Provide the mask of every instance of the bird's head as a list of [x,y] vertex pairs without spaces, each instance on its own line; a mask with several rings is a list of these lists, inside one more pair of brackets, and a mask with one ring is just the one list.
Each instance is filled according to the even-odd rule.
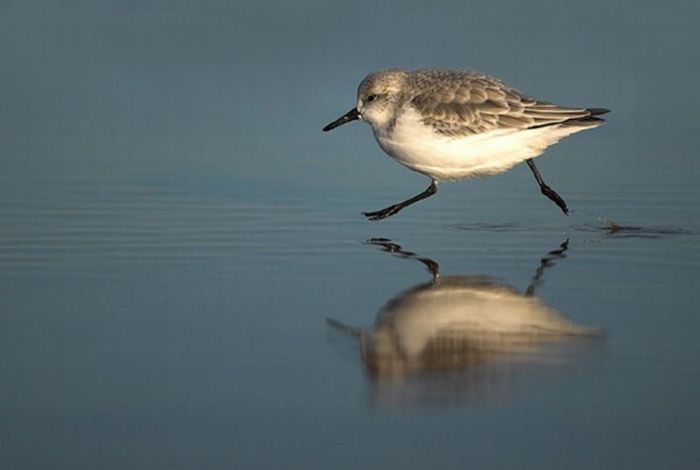
[[402,70],[394,69],[372,73],[364,78],[358,87],[356,107],[322,129],[328,131],[348,122],[359,119],[369,122],[375,129],[387,126],[395,115],[395,109],[400,99],[403,85],[409,72]]

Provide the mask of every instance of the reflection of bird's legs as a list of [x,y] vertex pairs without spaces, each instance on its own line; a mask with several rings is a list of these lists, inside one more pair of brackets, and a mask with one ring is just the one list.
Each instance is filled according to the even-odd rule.
[[[371,238],[365,243],[379,247],[384,251],[391,253],[399,257],[409,259],[416,259],[424,265],[432,275],[435,283],[439,278],[439,267],[438,263],[428,258],[418,257],[415,253],[405,250],[399,245],[386,238]],[[328,325],[339,331],[359,338],[362,334],[362,329],[354,326],[348,325],[332,318],[325,318]]]
[[549,252],[545,256],[541,258],[540,263],[533,276],[526,290],[525,295],[530,296],[534,295],[536,287],[538,286],[545,269],[553,264],[553,260],[561,259],[566,257],[565,253],[568,248],[569,238],[562,242],[558,248]]
[[435,261],[429,258],[419,257],[416,253],[405,250],[399,245],[386,238],[371,238],[365,243],[372,245],[381,247],[382,250],[403,258],[414,259],[422,263],[426,267],[433,277],[434,282],[440,278],[439,270],[439,264]]

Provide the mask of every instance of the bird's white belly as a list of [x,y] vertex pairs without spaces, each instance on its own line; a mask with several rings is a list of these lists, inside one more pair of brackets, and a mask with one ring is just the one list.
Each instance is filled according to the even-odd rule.
[[550,145],[570,134],[584,129],[571,127],[551,126],[534,129],[504,129],[463,137],[453,137],[441,135],[433,131],[432,127],[423,124],[418,113],[412,109],[404,112],[398,119],[392,133],[381,129],[374,129],[375,136],[382,149],[394,159],[413,170],[438,180],[454,180],[494,175],[505,171],[526,159],[538,156]]

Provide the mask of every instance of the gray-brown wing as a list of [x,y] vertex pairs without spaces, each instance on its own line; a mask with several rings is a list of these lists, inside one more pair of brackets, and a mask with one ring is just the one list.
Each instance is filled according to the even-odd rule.
[[569,108],[529,98],[498,80],[488,76],[469,73],[455,73],[439,80],[424,80],[421,87],[422,91],[410,100],[413,105],[424,117],[422,122],[433,127],[440,134],[451,136],[466,136],[498,129],[524,129],[549,125],[591,116],[591,112],[584,108]]

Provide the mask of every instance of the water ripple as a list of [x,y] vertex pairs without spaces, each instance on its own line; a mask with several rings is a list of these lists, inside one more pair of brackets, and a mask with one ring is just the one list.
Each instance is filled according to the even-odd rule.
[[232,261],[248,252],[264,251],[270,253],[288,250],[288,244],[280,242],[283,237],[301,240],[313,229],[305,222],[309,217],[299,205],[261,201],[253,202],[211,194],[203,195],[137,186],[109,186],[105,187],[49,185],[2,194],[4,203],[0,207],[0,264],[5,275],[28,269],[49,271],[55,269],[83,270],[90,266],[120,263],[167,267],[168,265]]

